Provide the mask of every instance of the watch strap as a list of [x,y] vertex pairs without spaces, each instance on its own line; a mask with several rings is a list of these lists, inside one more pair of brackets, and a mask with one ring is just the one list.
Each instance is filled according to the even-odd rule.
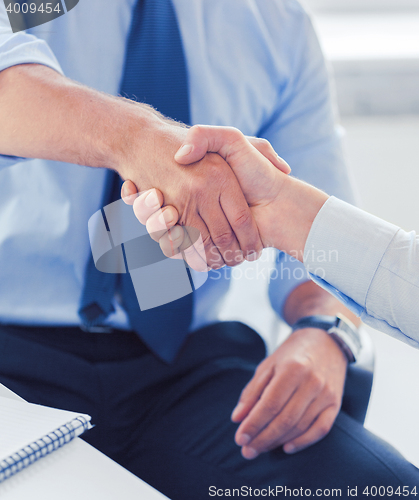
[[331,328],[336,325],[337,316],[317,315],[313,315],[301,318],[292,326],[293,331],[304,328],[308,328],[313,327],[322,329],[327,331]]
[[292,330],[293,332],[300,329],[307,328],[318,328],[326,331],[334,340],[338,344],[350,363],[355,362],[361,349],[361,341],[358,329],[346,318],[340,314],[336,316],[314,315],[301,318],[293,325]]

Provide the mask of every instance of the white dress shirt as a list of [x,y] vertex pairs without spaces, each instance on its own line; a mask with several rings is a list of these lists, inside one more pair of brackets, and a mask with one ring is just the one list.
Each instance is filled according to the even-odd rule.
[[304,254],[304,263],[313,280],[341,300],[347,307],[360,316],[364,322],[413,346],[419,348],[419,236],[413,231],[408,233],[398,227],[331,196],[320,210],[314,221],[306,243]]
[[[335,123],[326,67],[310,18],[295,0],[173,0],[184,45],[188,72],[192,123],[236,126],[247,134],[266,137],[274,147],[292,166],[295,175],[342,199],[353,200],[349,177],[341,150],[340,134]],[[0,306],[0,322],[36,325],[78,325],[80,320],[77,313],[84,281],[84,269],[89,256],[88,219],[101,207],[105,170],[42,160],[23,161],[0,155]],[[4,2],[0,1],[0,70],[22,63],[37,63],[46,65],[86,85],[116,96],[122,75],[126,41],[136,0],[83,0],[67,14],[27,32],[12,33],[4,7]],[[229,273],[215,273],[194,294],[193,329],[217,320],[219,310],[231,281]],[[279,314],[291,290],[308,278],[302,263],[290,262],[285,273],[270,283],[271,304]],[[130,328],[124,310],[115,303],[116,311],[107,321],[118,328]],[[282,266],[281,253],[277,265]]]

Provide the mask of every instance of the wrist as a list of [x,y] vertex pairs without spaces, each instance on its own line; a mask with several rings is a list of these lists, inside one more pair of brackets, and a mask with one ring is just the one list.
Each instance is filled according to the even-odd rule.
[[269,224],[271,228],[271,236],[270,245],[285,252],[303,262],[304,249],[312,224],[319,211],[328,198],[327,194],[291,176],[287,176],[280,191],[275,200],[271,205],[270,219]]
[[146,183],[136,187],[141,190],[153,187],[159,188],[161,186],[150,184],[144,176],[146,172],[152,173],[153,165],[164,166],[168,168],[170,163],[175,163],[174,158],[175,154],[182,144],[187,134],[187,126],[164,116],[150,106],[123,99],[121,103],[125,105],[122,123],[118,132],[113,139],[110,153],[112,160],[110,167],[117,171],[123,179],[142,180]]
[[347,318],[344,315],[338,314],[333,316],[325,315],[313,315],[300,318],[292,327],[292,333],[302,329],[313,328],[323,330],[330,336],[339,347],[344,354],[348,362],[352,363],[357,360],[362,347],[360,334],[357,327]]
[[165,123],[161,115],[152,108],[146,105],[137,103],[124,99],[119,99],[114,111],[114,116],[109,119],[113,126],[107,128],[107,133],[103,142],[103,147],[106,152],[105,155],[108,159],[107,167],[114,169],[124,179],[128,179],[132,177],[133,170],[138,171],[144,161],[144,152],[151,147],[155,146],[155,139],[164,127]]

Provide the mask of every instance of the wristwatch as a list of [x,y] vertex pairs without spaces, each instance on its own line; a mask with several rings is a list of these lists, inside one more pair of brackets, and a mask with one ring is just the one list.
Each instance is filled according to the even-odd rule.
[[332,337],[342,350],[350,363],[355,362],[359,355],[362,345],[360,335],[358,329],[351,321],[339,313],[337,316],[330,316],[316,315],[304,317],[298,320],[292,327],[292,332],[305,328],[318,328],[326,331]]

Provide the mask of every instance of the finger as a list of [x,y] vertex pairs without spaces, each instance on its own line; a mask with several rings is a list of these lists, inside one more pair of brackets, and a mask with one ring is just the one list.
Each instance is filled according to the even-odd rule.
[[277,416],[290,398],[294,392],[295,388],[290,386],[284,388],[284,390],[279,390],[277,381],[274,377],[263,392],[260,398],[252,408],[241,424],[236,432],[235,439],[237,445],[242,446],[246,446]]
[[254,147],[270,161],[277,168],[286,174],[290,173],[291,169],[287,163],[278,155],[267,139],[244,136],[239,130],[231,127],[220,127],[197,125],[189,129],[183,145],[178,151],[175,156],[175,160],[180,164],[187,165],[199,161],[209,152],[218,153],[228,161],[228,156],[234,148],[234,145],[247,139]]
[[294,440],[285,444],[283,448],[284,452],[289,453],[295,453],[304,449],[323,439],[330,431],[336,418],[337,414],[339,410],[333,407],[329,407],[321,413],[321,414],[318,418],[308,430],[308,431]]
[[[305,414],[313,402],[321,392],[320,387],[315,387],[310,383],[301,386],[292,396],[281,411],[277,414],[261,432],[255,436],[246,448],[241,451],[245,458],[254,458],[255,453],[260,454],[284,443],[284,437],[298,427]],[[324,403],[321,409],[324,410]]]
[[168,230],[175,226],[178,220],[178,213],[175,207],[171,206],[167,206],[157,210],[157,211],[150,215],[146,222],[146,228],[148,232],[152,239],[158,242],[162,236],[168,232]]
[[298,437],[304,434],[313,424],[322,412],[331,405],[326,403],[328,402],[323,399],[319,397],[313,400],[300,420],[290,431],[279,438],[276,443],[276,447],[280,446],[284,444],[292,441]]
[[262,154],[279,170],[286,174],[290,174],[291,169],[287,162],[278,155],[270,143],[270,142],[265,139],[261,138],[251,137],[246,136],[246,139]]
[[158,241],[161,249],[163,253],[166,257],[179,259],[183,259],[183,257],[180,248],[184,241],[185,236],[185,232],[182,226],[176,225],[171,229],[164,234]]
[[131,180],[126,180],[123,184],[121,188],[121,197],[125,203],[129,205],[133,205],[134,202],[138,195],[138,191],[136,186],[135,185]]
[[[231,246],[230,248],[240,249],[245,259],[249,261],[257,260],[261,255],[263,250],[263,246],[256,223],[253,217],[245,197],[239,185],[235,182],[231,182],[228,190],[223,191],[220,197],[220,204],[238,243]],[[222,247],[221,252],[228,265],[236,265],[242,261],[240,253],[237,254],[237,259],[235,264],[231,264],[226,260],[226,256]]]
[[187,228],[177,225],[176,225],[162,236],[159,240],[159,244],[162,251],[165,256],[174,259],[184,259],[190,268],[199,272],[204,272],[209,270],[205,258],[205,251],[203,250],[202,239],[199,234],[199,242],[195,242],[193,245],[188,233]]
[[238,140],[244,140],[243,134],[237,129],[230,127],[218,127],[210,126],[196,125],[190,128],[185,139],[184,143],[175,155],[175,159],[179,164],[187,165],[199,161],[209,152],[218,153],[225,157],[228,153],[231,144]]
[[246,385],[241,394],[238,402],[232,413],[231,418],[233,422],[241,422],[248,414],[260,398],[264,390],[274,375],[274,371],[272,366],[265,365],[262,363],[257,369],[254,375],[247,385]]
[[[146,225],[147,221],[154,213],[158,211],[163,204],[164,201],[162,193],[156,189],[150,189],[139,194],[136,198],[133,203],[133,207],[134,213],[137,218],[142,224]],[[173,210],[176,210],[173,206]]]
[[[221,208],[217,199],[215,204],[212,200],[208,200],[200,209],[200,216],[205,222],[211,237],[214,247],[206,251],[206,259],[209,265],[214,269],[222,267],[225,264],[229,266],[234,266],[242,262],[244,258],[234,231],[227,218],[225,213]],[[246,202],[247,211],[250,211]],[[214,267],[214,264],[219,267]],[[237,185],[239,191],[240,189]]]
[[189,267],[199,272],[205,272],[210,270],[210,269],[207,263],[206,255],[202,237],[200,233],[194,228],[188,227],[183,228],[185,229],[185,239],[183,243],[180,248],[185,259]]
[[164,234],[159,240],[160,247],[164,255],[173,259],[184,259],[190,268],[199,272],[204,272],[209,270],[206,260],[205,251],[201,236],[198,231],[193,229],[193,228],[176,225],[169,231]]
[[[247,445],[283,410],[288,402],[307,378],[307,374],[304,369],[293,369],[285,364],[275,374],[272,378],[259,399],[245,419],[243,420],[236,433],[236,443],[240,446]],[[237,440],[240,435],[245,435],[246,439]]]
[[[224,266],[225,264],[224,260],[217,247],[213,241],[208,227],[200,214],[197,214],[197,218],[194,219],[194,227],[189,226],[185,226],[189,235],[190,241],[188,241],[186,246],[190,246],[191,242],[196,242],[197,247],[200,240],[199,247],[200,253],[207,267],[213,269],[218,269]],[[215,207],[222,213],[218,205]]]

